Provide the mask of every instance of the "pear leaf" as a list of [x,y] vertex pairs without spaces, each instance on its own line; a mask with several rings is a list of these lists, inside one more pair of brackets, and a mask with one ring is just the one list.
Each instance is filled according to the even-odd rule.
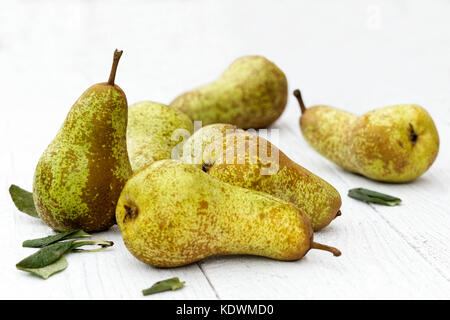
[[32,193],[25,190],[15,185],[11,185],[9,189],[9,192],[14,203],[18,210],[38,219],[39,217],[34,204],[33,197]]
[[73,239],[91,236],[82,230],[74,230],[72,231],[64,232],[49,236],[42,238],[35,239],[29,240],[24,241],[22,245],[24,247],[28,247],[37,248],[44,247],[59,241],[69,239]]
[[[67,262],[64,255],[70,252],[80,252],[78,251],[94,252],[102,250],[113,245],[113,241],[109,241],[96,237],[98,240],[83,240],[77,239],[92,236],[82,230],[73,230],[42,238],[24,241],[23,246],[28,247],[42,247],[41,249],[16,264],[17,269],[32,273],[44,279],[46,279],[52,275],[63,270],[67,267]],[[97,245],[101,248],[89,250],[77,249],[80,247],[86,245]]]
[[61,258],[64,254],[72,250],[75,240],[70,240],[72,241],[67,241],[54,243],[42,248],[38,251],[17,263],[16,266],[19,269],[27,268],[28,269],[33,269],[42,268],[47,266],[55,262]]
[[73,231],[71,234],[64,238],[67,239],[75,239],[89,237],[93,236],[80,229]]
[[62,255],[58,260],[44,267],[38,268],[27,268],[18,266],[17,268],[20,270],[24,271],[29,272],[44,279],[48,279],[51,276],[57,273],[66,269],[68,265],[66,258]]
[[185,283],[184,281],[180,282],[178,277],[168,279],[157,282],[154,284],[149,288],[142,291],[142,292],[144,296],[157,293],[164,292],[164,291],[177,290],[183,287]]
[[373,203],[390,206],[395,206],[401,204],[401,199],[396,197],[370,190],[362,188],[357,188],[349,190],[348,195],[349,197],[368,203]]

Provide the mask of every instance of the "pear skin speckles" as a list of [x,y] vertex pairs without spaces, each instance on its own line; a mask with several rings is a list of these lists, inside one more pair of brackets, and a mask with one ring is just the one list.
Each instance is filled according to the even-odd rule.
[[374,180],[389,182],[406,182],[414,180],[423,174],[432,164],[437,156],[439,148],[439,137],[434,122],[426,110],[419,106],[411,104],[407,105],[397,105],[374,110],[359,117],[330,107],[322,106],[308,108],[301,118],[300,123],[303,134],[308,143],[321,154],[345,169],[365,176]]
[[[346,148],[347,144],[347,139],[353,123],[357,117],[349,113],[324,106],[315,106],[307,109],[300,119],[300,125],[303,135],[309,144],[321,154],[346,169],[351,171],[352,166],[349,162],[349,154]],[[328,125],[323,125],[324,122]]]
[[195,133],[185,142],[183,146],[183,150],[182,161],[190,164],[197,165],[200,169],[202,166],[202,155],[204,151],[214,140],[219,139],[226,135],[227,133],[231,133],[237,130],[236,126],[229,124],[212,124],[204,127],[200,129]]
[[[194,140],[203,141],[200,159],[203,167],[207,168],[206,173],[224,182],[237,186],[267,193],[293,204],[304,212],[310,219],[315,231],[322,229],[334,219],[341,205],[341,198],[337,190],[325,181],[294,162],[268,141],[239,129],[229,130],[220,130],[221,125],[224,129],[227,125],[216,124],[204,127],[196,132],[185,144],[192,145]],[[271,159],[261,159],[258,152],[252,150],[258,150],[260,144],[266,144],[268,150],[278,154],[278,158]],[[278,168],[269,175],[262,173],[262,169],[269,167]],[[231,145],[231,164],[227,160],[227,148]],[[222,132],[222,137],[210,139],[215,131]],[[276,164],[268,163],[268,160],[278,162]],[[240,157],[235,150],[240,150]],[[216,152],[208,152],[211,150]]]
[[233,124],[240,128],[265,128],[275,121],[283,112],[287,102],[287,80],[283,72],[274,64],[262,56],[247,56],[235,60],[219,79],[209,84],[179,96],[169,106],[184,112],[194,121],[201,120],[204,126],[214,123],[226,123]]
[[159,103],[148,101],[143,101],[130,106],[128,113],[127,144],[129,156],[133,171],[136,171],[155,161],[166,159],[170,159],[172,150],[178,145],[183,137],[183,133],[189,136],[193,131],[193,124],[187,115],[175,109]]
[[86,90],[73,106],[60,130],[55,138],[40,158],[34,175],[33,194],[35,204],[40,216],[44,222],[57,231],[63,231],[80,228],[86,231],[105,230],[115,223],[115,206],[121,190],[131,172],[126,147],[127,103],[125,95],[119,87],[105,84],[97,84]]
[[[313,233],[309,219],[295,206],[267,194],[230,185],[213,178],[196,167],[173,160],[162,160],[148,166],[133,175],[125,185],[117,205],[116,218],[125,243],[130,252],[140,260],[157,267],[175,267],[191,263],[212,255],[237,254],[252,254],[282,260],[295,260],[301,258],[310,248]],[[138,212],[133,219],[127,218],[127,208],[131,206]]]

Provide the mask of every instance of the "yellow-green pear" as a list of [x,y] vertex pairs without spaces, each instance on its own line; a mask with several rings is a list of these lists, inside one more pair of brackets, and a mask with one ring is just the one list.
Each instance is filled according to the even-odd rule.
[[189,92],[183,94],[175,99],[170,106],[185,113],[194,121],[202,121],[203,126],[215,123],[226,123],[233,124],[241,128],[265,128],[277,120],[284,110],[287,102],[287,81],[283,72],[272,62],[261,56],[246,56],[235,60],[223,74],[216,81]]
[[202,164],[202,156],[205,149],[212,143],[217,139],[221,139],[222,137],[226,136],[226,134],[235,132],[237,130],[236,126],[229,124],[225,124],[220,123],[216,124],[211,124],[207,126],[203,127],[198,130],[186,140],[182,146],[182,157],[181,159],[183,162],[199,166],[200,169]]
[[128,110],[127,145],[131,164],[133,171],[139,170],[151,163],[155,161],[172,158],[172,152],[177,145],[192,134],[193,130],[193,124],[187,115],[179,111],[159,103],[148,101],[143,101],[130,106]]
[[300,90],[295,90],[294,94],[299,101],[302,113],[300,120],[300,126],[305,140],[320,154],[347,170],[367,177],[374,180],[397,183],[408,182],[420,177],[433,163],[437,156],[439,148],[439,136],[432,118],[424,108],[414,104],[408,104],[396,105],[373,110],[361,116],[356,115],[327,106],[321,105],[306,108],[302,100]]
[[66,119],[58,133],[41,157],[37,165],[34,177],[33,192],[34,203],[41,219],[56,231],[64,231],[76,229],[82,229],[86,231],[98,231],[107,229],[115,223],[115,207],[121,191],[131,173],[131,168],[127,154],[126,139],[127,115],[127,102],[125,94],[114,82],[117,67],[122,51],[115,50],[114,61],[108,82],[94,85],[87,89],[75,103],[69,112]]
[[322,249],[330,251],[335,255],[340,255],[339,250],[313,242],[313,233],[310,222],[303,212],[291,204],[267,194],[230,185],[213,178],[194,166],[175,160],[162,160],[153,163],[134,174],[127,182],[120,196],[116,211],[116,218],[126,246],[134,256],[144,262],[157,267],[176,267],[195,262],[207,257],[217,255],[240,254],[257,255],[282,260],[296,260],[301,258],[312,248]]
[[[213,177],[230,184],[241,187],[264,192],[291,203],[305,212],[310,219],[315,231],[322,229],[330,223],[336,216],[340,215],[341,199],[339,192],[331,185],[290,159],[274,145],[265,139],[239,129],[233,128],[225,124],[217,124],[204,127],[196,132],[186,141],[184,148],[183,161],[190,163],[189,160],[193,159],[195,164]],[[194,146],[200,142],[201,147],[194,148]]]

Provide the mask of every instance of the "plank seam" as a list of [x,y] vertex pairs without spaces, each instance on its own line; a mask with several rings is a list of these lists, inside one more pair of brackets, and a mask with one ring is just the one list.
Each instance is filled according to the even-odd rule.
[[374,206],[374,205],[367,203],[370,208],[375,211],[382,220],[393,230],[401,237],[401,239],[405,241],[408,246],[409,246],[425,260],[427,264],[428,264],[436,271],[448,282],[450,282],[450,279],[437,267],[430,261],[429,260],[421,251],[404,236],[402,232],[398,230],[395,226],[391,224],[389,220],[384,217],[383,216]]
[[205,277],[209,285],[213,291],[215,295],[218,300],[222,300],[221,299],[216,289],[212,283],[210,279],[203,268],[200,262],[198,262],[196,263],[202,273]]
[[[376,212],[383,222],[389,227],[397,234],[398,234],[403,241],[410,247],[434,270],[442,277],[448,282],[450,282],[450,278],[446,274],[442,272],[440,268],[433,263],[429,258],[420,251],[420,249],[408,240],[401,231],[394,226],[390,221],[383,216],[381,212],[376,209],[374,205],[366,203],[372,210]],[[335,165],[336,169],[335,171],[336,175],[335,176],[339,178],[347,187],[349,187],[349,183],[345,174],[339,170],[339,166]],[[287,131],[287,135],[292,137],[291,131]],[[296,139],[295,135],[293,138]]]

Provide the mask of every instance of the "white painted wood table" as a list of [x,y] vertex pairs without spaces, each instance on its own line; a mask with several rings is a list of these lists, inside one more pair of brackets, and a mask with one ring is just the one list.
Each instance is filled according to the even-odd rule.
[[[188,283],[182,290],[150,296],[144,299],[287,299],[450,298],[450,171],[450,1],[304,1],[64,1],[4,1],[0,1],[0,151],[1,194],[0,253],[0,298],[51,299],[142,299],[141,290],[159,280],[177,275]],[[328,104],[360,114],[374,108],[400,103],[416,103],[425,107],[435,120],[441,137],[441,148],[437,161],[425,175],[412,183],[399,185],[379,183],[345,172],[320,156],[306,144],[298,128],[299,109],[294,98],[290,97],[285,113],[272,127],[280,129],[279,147],[291,158],[328,181],[338,189],[343,199],[343,215],[316,236],[317,240],[340,248],[344,254],[337,259],[327,252],[314,250],[298,262],[280,262],[258,257],[217,257],[177,269],[156,269],[139,262],[125,249],[117,227],[99,235],[115,242],[115,247],[99,253],[70,255],[67,270],[45,281],[15,269],[15,263],[32,251],[20,247],[23,240],[50,234],[50,229],[39,221],[17,212],[6,191],[12,182],[30,190],[34,168],[42,152],[55,135],[71,105],[89,85],[107,80],[112,52],[117,47],[124,50],[116,81],[125,90],[130,104],[144,99],[168,103],[179,93],[214,79],[237,57],[250,54],[264,55],[278,64],[287,75],[291,91],[297,87],[301,88],[307,105]],[[396,207],[370,205],[347,198],[347,190],[356,187],[364,187],[395,195],[403,199],[403,205]]]

